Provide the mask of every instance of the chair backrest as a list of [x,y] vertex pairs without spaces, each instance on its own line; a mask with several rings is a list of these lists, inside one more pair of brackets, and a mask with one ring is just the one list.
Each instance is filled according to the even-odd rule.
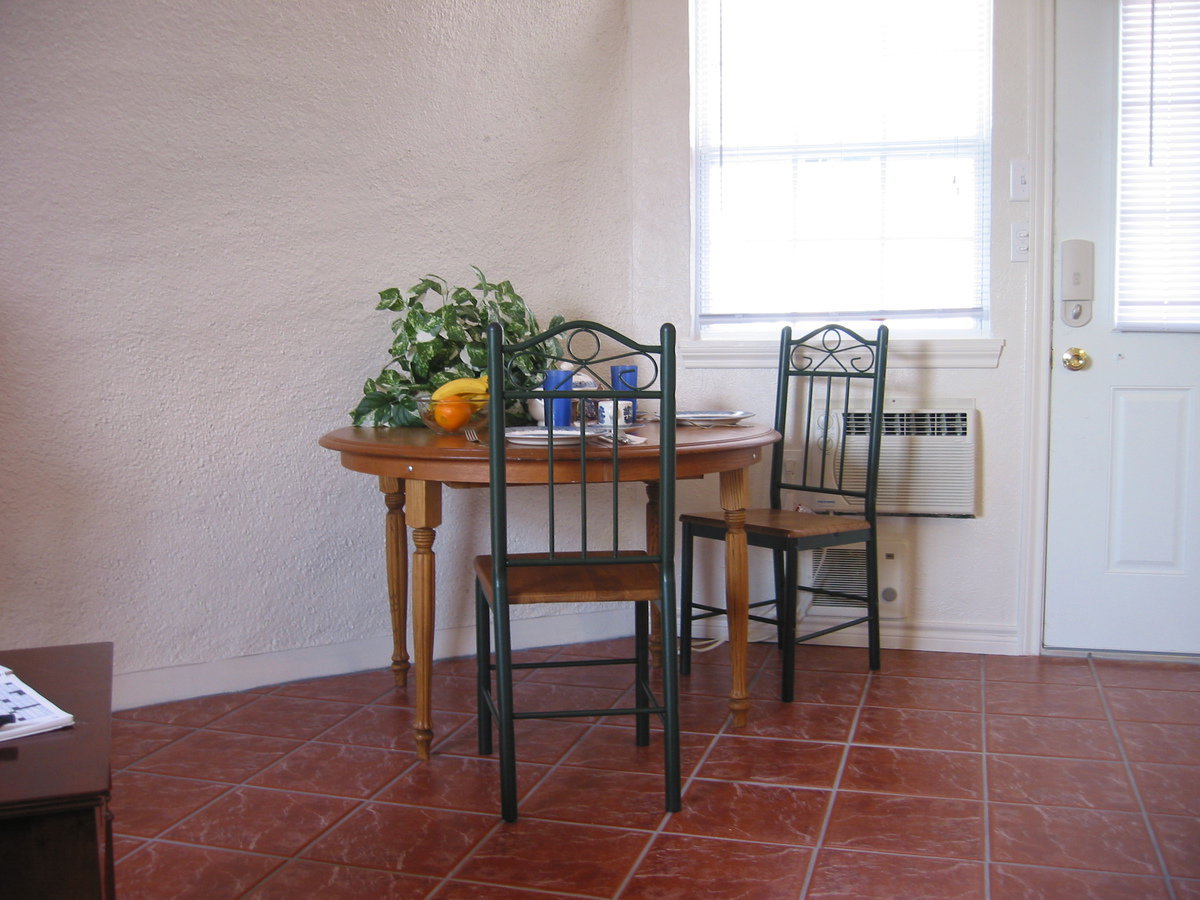
[[820,495],[836,495],[862,501],[863,515],[874,518],[879,469],[888,337],[888,328],[881,325],[873,341],[843,327],[831,323],[794,340],[790,326],[783,329],[780,344],[775,427],[785,439],[773,448],[771,475],[771,507],[784,508],[784,492],[797,491]]
[[[490,502],[493,559],[522,566],[511,554],[536,552],[548,555],[559,565],[617,563],[622,552],[648,550],[666,573],[673,568],[676,446],[675,439],[675,328],[670,322],[662,325],[658,344],[641,344],[604,325],[588,321],[570,321],[517,343],[505,343],[501,324],[493,323],[488,328]],[[542,445],[505,445],[504,412],[531,400],[543,401],[548,422],[554,400],[572,401],[581,415],[593,414],[604,403],[610,412],[622,401],[637,402],[639,411],[658,409],[658,444],[630,445],[585,434],[599,430],[595,425],[572,425],[573,436],[558,428],[546,428]],[[641,484],[627,485],[631,464],[658,477],[657,547],[647,547],[646,496]],[[546,369],[571,372],[579,386],[572,390],[545,390]],[[509,490],[523,513],[519,530],[509,527]],[[634,375],[616,375],[613,366],[635,366]],[[501,577],[506,567],[497,563],[494,577]],[[545,520],[544,532],[538,534],[537,517]],[[512,482],[540,485],[510,488]]]

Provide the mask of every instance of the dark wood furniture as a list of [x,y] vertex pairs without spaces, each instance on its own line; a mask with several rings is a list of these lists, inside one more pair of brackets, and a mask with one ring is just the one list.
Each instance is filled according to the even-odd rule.
[[[477,487],[489,483],[488,445],[470,442],[458,435],[442,436],[424,427],[392,428],[347,426],[328,433],[320,439],[320,446],[339,452],[342,465],[350,470],[376,476],[387,507],[385,531],[389,598],[391,606],[394,649],[392,668],[398,685],[406,684],[409,659],[405,638],[410,574],[407,536],[411,528],[414,551],[411,561],[412,609],[416,671],[417,705],[414,727],[418,755],[427,760],[432,739],[430,675],[433,649],[435,598],[435,558],[433,544],[442,519],[442,486]],[[677,428],[676,478],[696,478],[719,472],[719,501],[729,527],[725,543],[726,583],[732,675],[730,706],[736,724],[744,726],[750,702],[747,681],[748,595],[747,546],[743,524],[748,495],[748,468],[761,460],[764,449],[779,440],[780,434],[768,426]],[[648,440],[643,444],[621,446],[621,481],[645,482],[649,504],[647,526],[655,528],[659,446],[656,426],[646,426],[637,432]],[[548,475],[546,448],[509,445],[506,478],[509,484],[544,484]]]
[[93,643],[76,645],[0,651],[0,664],[12,669],[20,680],[76,718],[73,727],[0,742],[0,856],[4,861],[0,893],[7,900],[66,898],[77,900],[114,897],[110,794],[112,643]]

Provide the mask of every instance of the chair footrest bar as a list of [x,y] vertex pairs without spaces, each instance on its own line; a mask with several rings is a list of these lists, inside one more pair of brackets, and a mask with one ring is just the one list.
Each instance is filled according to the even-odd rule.
[[628,708],[598,709],[589,710],[533,711],[513,712],[513,719],[540,719],[627,715],[635,715],[640,713],[653,714],[664,716],[666,711],[665,707],[660,706],[641,708],[634,707]]
[[854,620],[846,622],[795,638],[797,644],[850,627],[868,622],[870,618],[865,616]]

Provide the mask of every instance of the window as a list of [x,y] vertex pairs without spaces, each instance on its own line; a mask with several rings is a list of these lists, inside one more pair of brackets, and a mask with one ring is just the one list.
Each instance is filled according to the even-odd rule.
[[991,0],[694,0],[695,208],[697,313],[701,338],[760,338],[777,335],[781,326],[836,321],[861,328],[886,319],[895,334],[981,334],[988,315],[990,232]]
[[1123,0],[1121,10],[1121,53],[1116,323],[1120,330],[1171,331],[1200,331],[1200,0]]

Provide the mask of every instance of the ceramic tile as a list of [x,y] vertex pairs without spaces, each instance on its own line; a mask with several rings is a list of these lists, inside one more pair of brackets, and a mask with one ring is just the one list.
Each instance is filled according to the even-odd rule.
[[623,900],[693,900],[700,897],[732,897],[770,900],[796,897],[804,881],[812,851],[806,848],[734,841],[717,841],[713,839],[663,833],[657,837],[621,896]]
[[183,818],[230,790],[230,785],[197,780],[130,772],[118,772],[113,775],[111,806],[114,818],[114,830],[115,834],[143,837],[154,837]]
[[995,756],[988,758],[988,787],[990,799],[1004,802],[1136,811],[1138,807],[1123,763],[1027,756]]
[[870,897],[903,897],[927,900],[956,900],[984,896],[984,865],[979,861],[945,859],[829,849],[820,851],[812,879],[806,897],[816,900],[860,900]]
[[213,721],[206,727],[215,730],[264,735],[302,740],[312,739],[358,710],[359,704],[274,695],[263,695]]
[[977,712],[981,710],[982,682],[961,680],[905,677],[901,676],[880,676],[872,678],[865,701],[867,706],[940,710],[963,712]]
[[[685,676],[681,675],[679,680],[681,693],[688,695],[708,695],[716,697],[728,697],[731,689],[731,668],[726,665],[707,664],[694,661],[691,673]],[[778,676],[772,676],[772,684],[778,685]],[[756,679],[760,681],[770,673],[764,673]]]
[[1134,778],[1146,809],[1149,813],[1157,813],[1200,817],[1200,766],[1184,766],[1137,762],[1132,764]]
[[947,857],[962,859],[982,860],[984,848],[983,803],[969,800],[861,793],[838,792],[825,839],[826,847],[911,855]]
[[593,825],[607,825],[638,829],[655,829],[665,816],[665,779],[658,775],[575,767],[562,765],[548,773],[520,804],[520,813],[524,816]]
[[1064,897],[1073,900],[1165,900],[1170,896],[1163,878],[1156,876],[1142,876],[1103,872],[1000,864],[992,867],[990,883],[992,900],[1059,900]]
[[112,725],[112,737],[111,764],[114,769],[121,769],[183,737],[192,733],[193,729],[187,727],[126,719],[114,718]]
[[123,900],[220,900],[238,898],[286,861],[282,858],[204,847],[168,843],[150,842],[116,864],[116,895]]
[[681,811],[671,816],[664,828],[666,832],[784,844],[810,846],[815,845],[829,798],[829,791],[750,783],[695,780],[685,790]]
[[989,807],[992,855],[994,861],[1139,874],[1155,874],[1158,866],[1141,814],[1119,811],[992,803]]
[[1006,682],[1057,683],[1083,685],[1094,685],[1095,679],[1089,661],[1085,659],[1038,656],[1008,656],[988,655],[983,660],[985,679],[989,682]]
[[505,886],[606,897],[612,896],[631,870],[652,837],[650,833],[528,818],[498,826],[455,874],[456,879],[478,881]]
[[[609,725],[599,725],[590,729],[575,743],[564,760],[568,765],[655,774],[662,773],[664,766],[664,755],[661,741],[653,740],[648,746],[637,746],[631,729]],[[690,775],[714,739],[712,735],[683,731],[680,735],[681,768],[684,778]]]
[[136,762],[131,768],[140,771],[237,783],[244,780],[275,762],[300,745],[297,741],[265,736],[209,731],[197,731]]
[[[858,706],[862,699],[868,676],[834,672],[797,671],[794,680],[794,700],[798,702],[852,706]],[[752,697],[774,699],[780,697],[781,685],[778,675],[764,671],[754,684],[750,693]]]
[[295,900],[299,898],[319,898],[325,900],[417,900],[426,896],[439,884],[437,879],[385,871],[348,867],[302,860],[293,860],[269,876],[246,896],[249,900]]
[[[587,731],[589,726],[578,721],[556,720],[523,720],[515,723],[515,739],[518,760],[535,763],[552,764],[560,760]],[[435,735],[435,758],[439,753],[467,756],[478,756],[478,731],[476,722],[470,721],[440,742]]]
[[1144,722],[1118,722],[1117,727],[1121,740],[1129,759],[1135,761],[1190,765],[1200,765],[1200,725],[1185,725]]
[[1200,878],[1200,818],[1162,815],[1151,815],[1151,824],[1170,874],[1175,877],[1196,879]]
[[[364,707],[325,731],[320,737],[323,741],[372,746],[394,750],[408,750],[414,747],[414,712],[406,708],[373,705]],[[472,718],[464,714],[434,710],[432,717],[432,725],[434,732],[434,747],[438,748],[440,740],[453,733]]]
[[979,713],[963,713],[934,710],[870,707],[864,707],[860,712],[853,738],[855,744],[876,745],[966,751],[977,751],[982,748],[983,718]]
[[1106,688],[1105,693],[1114,718],[1120,721],[1132,721],[1200,725],[1200,691],[1194,692],[1151,690],[1134,688]]
[[1094,661],[1100,682],[1106,687],[1121,687],[1200,692],[1200,664],[1148,661],[1106,660],[1101,659]]
[[840,786],[842,790],[966,799],[982,799],[983,783],[983,759],[980,754],[936,750],[851,746]]
[[378,748],[340,744],[308,742],[251,778],[250,783],[260,786],[366,799],[418,761],[416,751],[395,751]]
[[979,680],[982,675],[982,657],[978,654],[947,652],[926,652],[893,650],[881,655],[881,667],[879,671],[880,675],[955,679],[973,681]]
[[750,781],[807,787],[832,788],[846,747],[840,744],[784,740],[733,735],[718,736],[698,775],[707,779],[737,781]]
[[356,801],[319,795],[243,787],[229,792],[166,832],[163,837],[168,840],[260,853],[288,856],[295,854],[317,836],[357,806]]
[[987,745],[989,752],[1109,760],[1119,760],[1121,755],[1110,724],[1100,719],[1059,718],[1039,715],[988,715],[986,719]]
[[[495,757],[456,757],[448,755],[410,766],[405,773],[374,798],[381,801],[496,814],[500,809],[499,766]],[[518,796],[523,797],[545,774],[547,767],[536,764],[517,762]]]
[[113,718],[126,719],[197,728],[204,726],[232,710],[256,700],[258,695],[249,693],[231,693],[214,695],[179,701],[148,706],[116,712]]
[[1098,688],[1088,685],[1041,683],[988,682],[986,694],[986,712],[990,715],[1020,715],[1066,717],[1086,719],[1106,719]]
[[840,706],[828,706],[800,703],[785,703],[778,701],[755,701],[748,713],[746,725],[742,727],[730,726],[728,730],[730,734],[749,735],[824,742],[843,742],[848,740],[855,715],[855,708]]
[[378,803],[367,803],[360,807],[300,853],[301,858],[331,863],[439,877],[447,875],[494,826],[497,820],[496,816]]
[[[350,702],[363,704],[381,699],[397,689],[390,669],[378,669],[363,672],[291,682],[281,685],[275,693],[281,695]],[[411,669],[408,676],[410,690],[415,678]]]

